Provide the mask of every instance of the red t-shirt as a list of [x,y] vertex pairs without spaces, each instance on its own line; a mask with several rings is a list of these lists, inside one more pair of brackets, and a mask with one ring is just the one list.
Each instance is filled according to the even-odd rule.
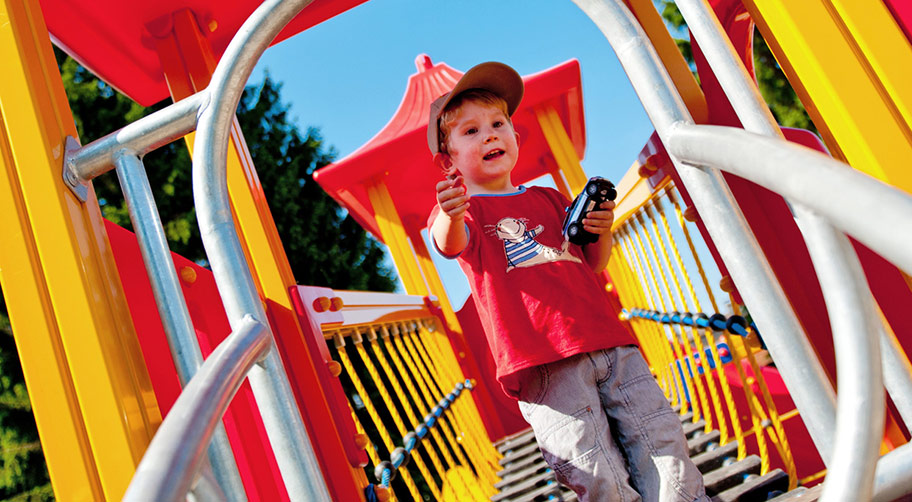
[[[508,395],[516,397],[520,370],[590,351],[637,343],[621,325],[596,276],[586,262],[582,249],[564,240],[561,227],[569,201],[557,191],[549,188],[520,186],[516,193],[473,195],[465,219],[469,237],[466,249],[455,258],[467,276],[496,366],[497,378]],[[431,214],[431,222],[440,208],[436,208]]]

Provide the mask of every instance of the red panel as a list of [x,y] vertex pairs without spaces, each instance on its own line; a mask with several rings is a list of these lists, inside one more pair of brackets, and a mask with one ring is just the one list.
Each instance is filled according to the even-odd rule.
[[892,13],[897,22],[905,34],[910,43],[912,43],[912,3],[907,0],[884,0],[885,4]]
[[[491,440],[496,441],[526,429],[529,427],[519,411],[518,402],[505,394],[500,384],[496,379],[496,367],[479,318],[473,296],[470,295],[461,309],[456,313],[464,336],[467,347],[455,350],[464,350],[474,355],[477,365],[477,371],[468,371],[464,367],[464,373],[476,379],[479,383],[479,387],[489,390],[490,397],[493,402],[494,415],[490,416],[484,412],[490,408],[475,400]],[[498,428],[495,420],[501,422]],[[473,399],[476,392],[473,391]]]
[[[356,429],[347,399],[338,377],[333,376],[326,365],[332,360],[323,335],[321,324],[316,320],[322,315],[313,310],[313,301],[320,297],[334,298],[332,289],[312,286],[297,286],[290,289],[290,293],[298,320],[298,324],[305,330],[303,338],[307,349],[317,359],[313,361],[319,385],[323,390],[329,403],[329,412],[335,427],[338,431],[346,458],[352,467],[363,467],[368,463],[367,453],[355,444]],[[298,361],[302,357],[308,357],[306,353],[296,354],[287,352],[300,345],[286,343],[287,348],[285,354]],[[341,317],[334,313],[327,311],[323,316]]]
[[[221,56],[236,31],[261,2],[257,0],[236,0],[229,2],[214,0],[159,0],[151,2],[108,0],[41,0],[42,9],[49,32],[59,46],[102,79],[144,106],[149,106],[169,96],[160,62],[154,50],[155,39],[171,31],[171,13],[183,9],[189,9],[210,42],[217,60]],[[366,0],[315,0],[276,37],[276,43],[364,2]]]
[[[106,228],[144,358],[160,408],[164,416],[170,410],[181,390],[174,365],[136,239],[134,234],[110,222],[106,222]],[[249,384],[245,382],[236,395],[223,420],[249,500],[254,501],[274,501],[289,500],[282,481]],[[187,268],[196,273],[195,282],[180,281],[204,359],[231,331],[211,272],[178,255],[172,253],[176,270]]]
[[[799,479],[815,474],[825,468],[811,437],[799,415],[782,422],[783,426],[796,467]],[[774,404],[780,416],[796,408],[775,366],[762,366],[760,371],[768,387]],[[743,432],[747,432],[753,427],[743,386],[733,362],[724,366],[727,379],[731,387],[733,400],[740,413],[740,423]],[[784,463],[776,450],[775,445],[771,443],[767,433],[766,438],[769,451],[771,469],[778,468],[786,470]],[[755,436],[751,435],[746,441],[749,454],[759,454]],[[747,360],[741,360],[741,364],[747,377],[752,378],[754,373]],[[758,383],[753,383],[750,387],[759,400],[763,400]],[[718,377],[712,372],[718,387],[719,383]]]

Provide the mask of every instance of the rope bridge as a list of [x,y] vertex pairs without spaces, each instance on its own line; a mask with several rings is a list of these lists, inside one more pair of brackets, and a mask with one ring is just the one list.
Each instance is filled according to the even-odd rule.
[[358,431],[368,437],[371,443],[366,449],[371,463],[365,468],[372,483],[366,488],[368,499],[424,500],[426,494],[433,500],[486,500],[494,494],[500,455],[492,446],[470,395],[476,383],[463,375],[448,340],[438,327],[438,319],[433,317],[420,318],[323,329],[333,360],[340,364],[339,374]]

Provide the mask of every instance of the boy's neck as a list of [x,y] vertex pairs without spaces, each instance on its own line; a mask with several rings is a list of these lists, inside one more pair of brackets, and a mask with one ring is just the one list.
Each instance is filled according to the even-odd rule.
[[466,188],[466,193],[470,196],[474,195],[495,194],[506,194],[515,193],[518,189],[509,179],[501,181],[485,183],[481,183],[465,180]]

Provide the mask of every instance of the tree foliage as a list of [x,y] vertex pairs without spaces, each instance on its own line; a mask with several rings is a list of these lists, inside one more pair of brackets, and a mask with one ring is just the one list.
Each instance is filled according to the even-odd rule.
[[[237,110],[238,118],[295,277],[299,283],[345,289],[394,291],[395,274],[385,263],[383,248],[321,189],[312,177],[314,170],[331,162],[335,156],[334,150],[326,145],[316,129],[310,127],[302,134],[289,115],[289,106],[281,101],[281,86],[267,77],[261,83],[246,88]],[[27,502],[54,500],[3,296],[0,290],[0,499]],[[178,141],[145,155],[144,162],[171,250],[200,263],[206,263],[193,205],[190,159],[183,141]],[[166,106],[170,99],[146,109],[121,94],[60,51],[55,53],[81,142],[85,144]],[[131,228],[128,211],[115,174],[109,173],[92,180],[104,217],[124,227]]]
[[[267,76],[261,83],[246,87],[236,112],[249,150],[295,277],[298,283],[344,289],[391,291],[395,288],[395,275],[386,263],[382,246],[314,182],[312,175],[315,170],[330,163],[336,152],[325,144],[317,129],[309,128],[303,133],[290,116],[290,107],[281,100],[281,85]],[[197,262],[204,263],[205,258],[193,206],[190,159],[184,142],[178,141],[150,153],[143,159],[171,250]],[[59,51],[58,60],[80,136],[84,144],[166,106],[170,99],[146,109],[119,93]],[[105,217],[122,226],[130,228],[129,216],[116,176],[112,173],[97,178],[93,184]]]
[[[773,114],[778,123],[782,126],[806,129],[816,133],[817,131],[806,110],[788,81],[785,75],[759,31],[754,28],[753,51],[755,76],[760,92]],[[686,29],[686,22],[674,2],[670,0],[659,0],[658,6],[666,23],[679,32]],[[694,60],[690,39],[675,39],[679,49],[687,62],[694,68]]]

